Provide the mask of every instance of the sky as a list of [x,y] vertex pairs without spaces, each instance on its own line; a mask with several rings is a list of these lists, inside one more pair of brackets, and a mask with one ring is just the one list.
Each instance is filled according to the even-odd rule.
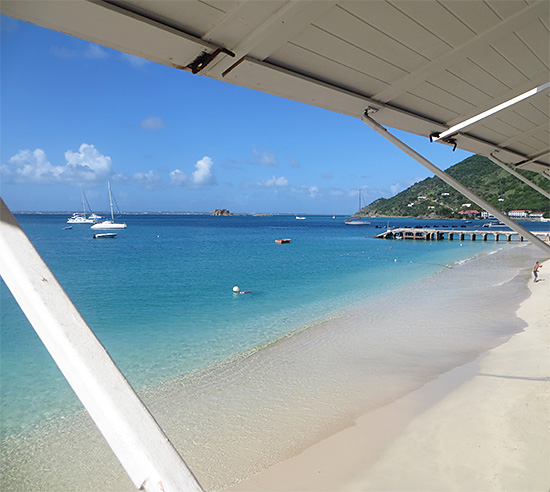
[[[83,189],[93,212],[108,210],[108,180],[122,212],[208,212],[221,207],[237,213],[353,214],[358,208],[358,189],[365,205],[381,197],[388,198],[432,174],[361,122],[354,118],[171,68],[1,15],[0,158],[0,195],[12,211],[81,211]],[[391,130],[398,137],[444,170],[472,154],[434,143],[425,138]]]

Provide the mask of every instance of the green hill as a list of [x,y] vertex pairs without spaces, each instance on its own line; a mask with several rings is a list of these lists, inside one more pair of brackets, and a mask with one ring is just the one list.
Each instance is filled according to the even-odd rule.
[[[524,209],[545,213],[545,217],[550,215],[550,201],[539,193],[483,156],[474,155],[447,169],[447,173],[498,209],[511,210]],[[437,218],[460,218],[459,211],[469,209],[463,204],[472,203],[470,209],[484,210],[478,205],[473,203],[437,177],[431,177],[417,183],[391,198],[380,198],[360,210],[358,215],[367,216]],[[543,189],[550,191],[550,181],[539,174],[527,171],[519,172]],[[502,198],[503,202],[498,201]]]

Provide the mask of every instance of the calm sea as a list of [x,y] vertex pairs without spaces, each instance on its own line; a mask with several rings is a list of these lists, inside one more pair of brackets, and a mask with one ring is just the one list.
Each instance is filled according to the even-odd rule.
[[[328,424],[336,429],[349,424],[349,419],[479,355],[523,327],[503,308],[502,318],[479,317],[484,301],[492,314],[495,304],[514,306],[527,294],[515,279],[519,272],[526,276],[535,252],[526,256],[517,245],[475,241],[385,241],[371,237],[386,229],[387,219],[372,219],[371,226],[346,226],[342,217],[308,216],[304,221],[288,215],[263,217],[148,214],[124,216],[129,228],[119,232],[116,239],[94,239],[88,225],[76,225],[64,231],[66,216],[53,214],[18,214],[16,218],[107,350],[138,392],[143,395],[175,443],[192,449],[196,440],[220,439],[220,428],[214,423],[210,429],[200,416],[211,409],[211,396],[203,395],[204,387],[227,393],[223,405],[231,406],[231,399],[243,401],[256,433],[264,421],[278,422],[273,431],[298,437],[284,449],[270,449],[270,461],[282,459],[324,433]],[[3,283],[1,287],[1,435],[12,442],[70,417],[82,408]],[[257,448],[245,464],[228,463],[202,449],[193,449],[195,469],[209,469],[208,461],[214,459],[223,471],[211,477],[206,471],[201,478],[210,488],[219,489],[253,472],[250,461],[261,467],[270,463],[257,457],[267,446],[260,438]],[[231,442],[244,432],[230,416],[241,412],[234,407],[219,414]],[[394,219],[388,225],[436,225],[442,228],[465,228],[462,221],[426,221]],[[178,387],[193,402],[182,416],[168,409]],[[276,412],[301,387],[294,414]],[[185,419],[204,434],[187,434],[177,427]],[[515,300],[502,299],[502,289],[507,284]],[[296,415],[310,414],[297,430]],[[275,381],[266,382],[264,374],[278,374]],[[475,287],[477,274],[488,285]],[[251,293],[233,294],[234,285]],[[332,377],[336,373],[348,374],[346,381]],[[274,243],[280,238],[292,238],[289,244]],[[449,320],[445,315],[449,305],[455,309]],[[248,435],[247,447],[253,448],[254,436]],[[5,466],[15,468],[16,457]]]

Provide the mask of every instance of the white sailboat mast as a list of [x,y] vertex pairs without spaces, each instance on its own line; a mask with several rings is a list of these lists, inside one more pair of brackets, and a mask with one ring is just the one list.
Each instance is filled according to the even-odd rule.
[[83,189],[83,187],[81,184],[81,192],[83,207],[83,215],[85,219],[86,217],[86,212],[85,197]]
[[111,219],[113,223],[114,221],[113,206],[112,195],[111,190],[110,181],[108,181],[108,185],[109,197],[110,205]]

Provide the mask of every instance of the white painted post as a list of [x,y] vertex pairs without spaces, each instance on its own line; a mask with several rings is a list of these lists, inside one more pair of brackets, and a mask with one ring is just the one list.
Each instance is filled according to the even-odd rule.
[[202,488],[160,427],[84,320],[70,299],[40,256],[0,197],[0,274],[26,316],[130,477],[137,489],[153,492],[202,492]]
[[546,258],[550,257],[550,246],[545,243],[529,231],[499,211],[494,207],[456,180],[390,133],[387,129],[378,123],[365,112],[362,118],[363,122],[429,170],[445,182],[493,215],[521,236],[528,238],[530,242],[536,246],[544,252]]

